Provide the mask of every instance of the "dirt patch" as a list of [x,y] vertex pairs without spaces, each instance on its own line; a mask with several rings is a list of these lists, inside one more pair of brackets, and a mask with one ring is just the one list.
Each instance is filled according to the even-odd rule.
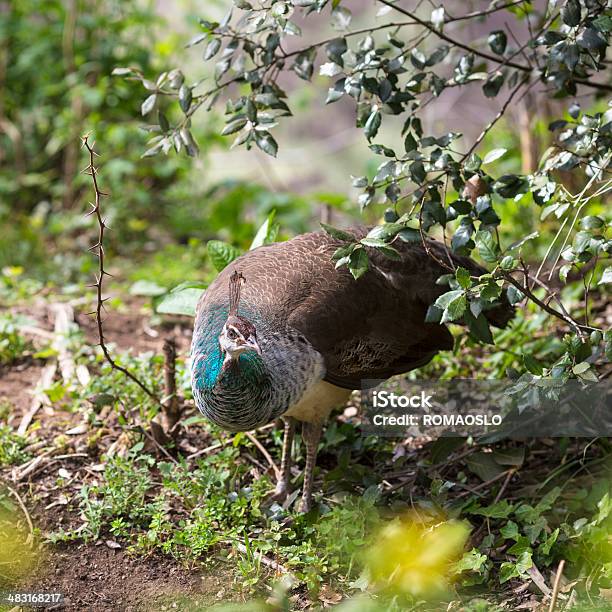
[[82,611],[153,611],[177,609],[185,610],[193,606],[212,605],[224,601],[226,588],[231,579],[216,568],[214,573],[203,573],[196,569],[185,568],[170,560],[154,556],[148,557],[132,557],[122,550],[109,549],[106,545],[76,545],[53,546],[36,571],[37,578],[20,585],[30,591],[61,593],[64,597],[64,604],[54,609]]
[[0,403],[8,403],[11,408],[11,414],[7,417],[10,425],[14,419],[20,419],[23,413],[27,412],[30,406],[32,399],[32,391],[36,386],[40,378],[44,363],[37,360],[30,360],[30,361],[11,368],[4,368],[0,370]]
[[[119,350],[131,350],[133,354],[149,351],[161,352],[164,339],[173,336],[177,342],[179,353],[186,354],[189,350],[193,320],[188,317],[170,317],[164,318],[160,321],[152,320],[150,311],[143,300],[132,298],[129,302],[122,304],[120,310],[113,310],[109,312],[103,322],[106,342],[115,344]],[[98,332],[95,317],[84,312],[76,312],[75,317],[76,321],[84,333],[88,343],[95,346],[98,342]]]

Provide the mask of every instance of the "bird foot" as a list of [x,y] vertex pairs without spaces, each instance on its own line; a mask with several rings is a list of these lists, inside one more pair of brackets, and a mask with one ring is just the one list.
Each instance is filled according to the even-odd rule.
[[282,505],[286,500],[290,493],[288,485],[285,483],[278,482],[276,487],[272,494],[268,496],[268,500],[272,502],[276,502]]
[[298,513],[305,514],[311,511],[313,507],[313,501],[312,496],[303,496],[300,501],[298,508]]

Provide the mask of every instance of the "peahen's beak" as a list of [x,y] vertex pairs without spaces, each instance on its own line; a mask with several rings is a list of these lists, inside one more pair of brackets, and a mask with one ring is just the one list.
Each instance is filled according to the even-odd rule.
[[257,354],[261,356],[261,350],[255,337],[253,336],[249,336],[246,341],[246,345],[257,352]]

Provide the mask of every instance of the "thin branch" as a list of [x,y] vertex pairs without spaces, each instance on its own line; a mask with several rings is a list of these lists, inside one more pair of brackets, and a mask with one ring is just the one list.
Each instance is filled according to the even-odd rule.
[[[528,77],[524,77],[512,91],[503,105],[496,115],[482,131],[470,148],[462,157],[462,161],[466,159],[480,144],[487,134],[505,113],[518,91],[524,86],[528,79]],[[529,87],[530,88],[535,84],[535,80]]]
[[[443,32],[434,27],[433,24],[421,18],[407,10],[388,0],[378,0],[379,2],[396,10],[401,13],[410,17],[421,26],[426,28],[443,40],[454,46],[485,59],[498,63],[502,63],[503,58],[476,49],[460,41],[455,40]],[[508,62],[505,64],[528,73],[532,71],[532,67],[512,62]]]
[[529,300],[533,302],[546,312],[570,325],[577,332],[580,337],[584,336],[580,325],[569,316],[562,313],[552,307],[537,297],[528,286],[528,280],[523,284],[518,281],[507,271],[501,271],[503,278],[524,294]]
[[[454,46],[462,49],[484,59],[500,64],[504,64],[527,73],[532,73],[535,69],[530,66],[510,61],[506,61],[502,58],[480,50],[454,39],[438,29],[431,23],[421,18],[407,10],[388,0],[377,0],[381,3],[392,8],[405,15],[410,17],[420,25],[433,33],[439,38]],[[573,78],[573,82],[606,91],[612,91],[612,86],[605,83],[594,82],[584,79]]]
[[104,233],[107,226],[101,212],[101,199],[105,194],[100,190],[97,180],[97,170],[94,164],[94,158],[98,155],[94,150],[95,143],[89,144],[89,135],[84,135],[82,139],[82,143],[89,153],[89,166],[83,171],[91,176],[95,195],[95,200],[89,214],[94,214],[99,228],[97,244],[92,248],[97,250],[96,254],[98,258],[98,270],[96,282],[92,285],[96,288],[97,302],[95,311],[99,343],[105,358],[112,368],[118,370],[140,387],[150,398],[160,404],[160,400],[155,393],[148,388],[139,378],[126,368],[116,363],[111,355],[105,342],[103,326],[102,312],[104,308],[103,289],[104,276],[110,276],[104,267]]
[[484,10],[480,11],[474,11],[470,13],[456,17],[450,17],[443,22],[445,23],[449,23],[457,21],[473,19],[495,13],[508,8],[519,5],[523,4],[528,0],[515,0],[513,1]]

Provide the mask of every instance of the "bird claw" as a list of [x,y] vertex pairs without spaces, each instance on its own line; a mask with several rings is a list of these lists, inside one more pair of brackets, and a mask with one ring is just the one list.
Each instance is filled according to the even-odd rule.
[[275,489],[268,497],[268,501],[278,503],[282,505],[286,500],[290,493],[289,488],[286,484],[278,482]]

